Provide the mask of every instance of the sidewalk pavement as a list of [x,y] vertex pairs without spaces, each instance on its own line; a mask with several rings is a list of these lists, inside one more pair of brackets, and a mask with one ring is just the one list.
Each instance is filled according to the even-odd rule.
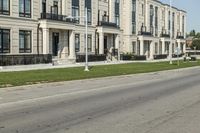
[[[8,72],[21,71],[38,70],[50,69],[61,68],[68,68],[77,67],[81,67],[85,66],[85,65],[84,61],[83,63],[66,64],[55,65],[49,64],[41,64],[27,65],[23,65],[7,66],[0,66],[0,72]],[[89,66],[93,66],[106,65],[123,64],[134,63],[144,63],[157,62],[161,62],[170,61],[167,59],[163,59],[159,60],[154,60],[138,61],[110,61],[112,62],[107,61],[93,62],[89,62]],[[172,59],[173,61],[178,59],[176,58]],[[181,59],[183,58],[178,58]]]

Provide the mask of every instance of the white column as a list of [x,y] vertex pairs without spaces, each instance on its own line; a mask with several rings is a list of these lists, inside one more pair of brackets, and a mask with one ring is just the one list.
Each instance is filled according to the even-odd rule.
[[99,34],[99,54],[104,54],[104,35],[101,31]]
[[62,57],[60,58],[66,59],[68,56],[68,36],[67,31],[64,31],[63,34],[63,39],[62,44],[63,42],[62,46],[63,44]]
[[44,28],[42,29],[43,33],[43,54],[49,54],[49,29],[48,28]]
[[76,58],[75,53],[75,36],[74,31],[71,31],[70,35],[70,39],[68,40],[70,40],[69,44],[69,48],[70,52],[69,55],[69,59],[75,59]]
[[161,41],[162,43],[162,54],[165,54],[165,41]]
[[140,55],[144,55],[144,40],[140,40]]
[[119,35],[116,35],[115,41],[115,45],[116,49],[120,50],[119,49]]
[[151,41],[150,46],[150,59],[153,60],[154,58],[154,49],[155,45],[154,41]]

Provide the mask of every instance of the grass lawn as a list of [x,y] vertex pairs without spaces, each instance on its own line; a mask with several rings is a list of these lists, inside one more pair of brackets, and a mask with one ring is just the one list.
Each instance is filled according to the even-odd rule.
[[200,66],[200,61],[196,62],[189,62],[183,63],[185,62],[180,62],[180,66],[176,66],[175,61],[173,65],[169,65],[169,62],[151,63],[135,63],[127,64],[113,65],[97,66],[91,67],[89,72],[84,72],[84,67],[70,68],[53,69],[41,70],[26,71],[18,72],[4,72],[0,73],[0,87],[17,86],[23,85],[27,85],[41,83],[52,82],[65,81],[83,79],[112,76],[123,75],[152,72],[158,71],[175,69],[182,68],[197,66]]

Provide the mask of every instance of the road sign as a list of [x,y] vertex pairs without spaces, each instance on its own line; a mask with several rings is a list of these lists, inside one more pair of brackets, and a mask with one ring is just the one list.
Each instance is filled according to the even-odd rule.
[[178,55],[180,55],[181,51],[180,52],[180,48],[177,47],[175,50],[175,54]]

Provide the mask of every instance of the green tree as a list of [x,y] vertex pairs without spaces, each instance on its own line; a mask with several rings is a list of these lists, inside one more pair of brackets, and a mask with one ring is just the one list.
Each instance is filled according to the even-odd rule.
[[189,36],[195,36],[196,35],[196,31],[194,30],[192,30],[189,34]]
[[200,38],[197,38],[193,40],[192,45],[192,49],[195,49],[196,46],[196,50],[200,50]]

